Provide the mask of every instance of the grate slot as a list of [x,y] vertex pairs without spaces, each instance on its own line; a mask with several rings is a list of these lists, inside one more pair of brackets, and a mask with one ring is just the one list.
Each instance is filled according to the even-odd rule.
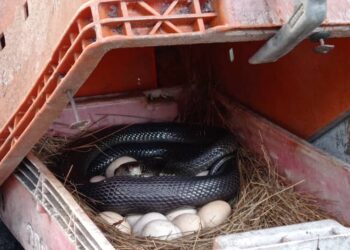
[[23,179],[24,181],[24,179],[29,183],[30,183],[32,187],[31,190],[32,191],[34,190],[37,184],[38,180],[37,178],[33,177],[31,173],[28,169],[22,168],[21,168],[16,171],[19,173],[20,173]]
[[16,178],[22,183],[25,188],[29,190],[40,204],[44,207],[48,214],[54,218],[67,234],[67,235],[76,245],[77,249],[101,249],[98,242],[96,241],[94,237],[80,221],[76,216],[74,212],[67,202],[64,199],[60,193],[55,186],[55,181],[50,183],[50,179],[43,174],[41,174],[37,167],[32,164],[28,159],[24,159],[18,168],[15,173]]
[[31,181],[27,179],[27,178],[22,172],[16,171],[15,175],[18,180],[22,183],[24,187],[30,191],[32,193],[34,192],[35,188],[35,187]]
[[[73,231],[74,235],[80,234],[78,235],[89,235],[89,233],[80,222],[76,219],[68,205],[63,200],[52,185],[47,181],[45,181],[44,184],[44,190],[49,192],[47,194],[45,191],[45,200],[49,201],[53,208],[54,209],[55,209],[57,214],[61,217],[65,224],[67,230]],[[88,244],[89,246],[94,245],[92,246],[97,246],[96,242],[92,240],[92,237],[84,237],[84,239],[88,241],[82,241],[80,236],[79,241],[80,241],[82,245],[86,246]],[[72,227],[71,223],[73,223]]]
[[32,193],[34,192],[38,183],[38,175],[39,177],[38,170],[37,170],[29,164],[24,161],[23,161],[17,169],[15,173],[16,178]]

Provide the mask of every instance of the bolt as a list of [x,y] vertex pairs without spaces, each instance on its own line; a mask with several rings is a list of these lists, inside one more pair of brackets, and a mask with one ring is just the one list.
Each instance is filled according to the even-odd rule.
[[334,45],[326,44],[324,39],[322,37],[319,41],[320,45],[314,48],[315,52],[322,54],[327,54],[335,48],[335,46]]
[[139,76],[137,79],[137,85],[140,86],[142,85],[141,80],[141,78]]
[[320,44],[318,46],[314,48],[315,53],[326,54],[333,50],[335,47],[334,45],[326,44],[325,39],[329,38],[331,35],[332,34],[328,31],[320,31],[313,34],[309,37],[312,42],[316,42]]
[[78,129],[82,130],[86,128],[86,126],[91,122],[87,120],[82,120],[80,119],[76,104],[71,90],[68,90],[66,93],[69,100],[70,104],[72,108],[73,114],[74,116],[76,121],[70,125],[70,128],[73,129]]
[[234,53],[234,52],[233,48],[230,48],[229,50],[229,54],[230,62],[232,63],[234,60],[234,56],[235,58]]

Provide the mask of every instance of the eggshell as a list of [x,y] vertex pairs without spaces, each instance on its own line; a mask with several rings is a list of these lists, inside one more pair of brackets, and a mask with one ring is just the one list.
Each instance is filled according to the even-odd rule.
[[107,178],[113,177],[116,169],[117,169],[123,164],[130,162],[136,162],[136,159],[126,156],[122,156],[124,157],[121,157],[112,162],[107,168],[105,174]]
[[102,181],[106,179],[104,176],[95,176],[90,179],[90,183],[96,183]]
[[141,167],[137,166],[139,167],[134,167],[129,170],[130,171],[130,175],[133,176],[141,176],[142,172]]
[[223,223],[229,217],[231,213],[231,209],[230,205],[226,202],[224,201],[218,200],[209,203],[203,206],[198,212],[199,217],[200,217],[204,227],[206,228],[210,228],[215,227]]
[[144,215],[141,214],[132,214],[128,215],[125,217],[128,223],[133,227],[138,220]]
[[171,222],[180,229],[184,235],[187,235],[195,232],[200,230],[202,228],[201,221],[200,217],[198,215],[194,214],[182,214],[178,216]]
[[144,178],[146,178],[154,176],[154,174],[150,173],[147,173],[140,175]]
[[124,217],[117,213],[109,211],[105,211],[100,213],[99,216],[105,220],[108,224],[113,225],[115,224],[116,229],[117,229],[122,232],[127,234],[131,234],[131,227],[128,222],[124,219]]
[[182,236],[181,230],[172,223],[170,221],[160,220],[155,220],[146,224],[142,231],[141,235],[145,237],[151,237],[163,240],[170,240],[175,239]]
[[166,215],[167,219],[171,221],[174,219],[178,216],[182,214],[195,214],[197,213],[196,209],[195,209],[191,207],[184,207],[180,208],[173,210]]
[[203,171],[199,173],[196,175],[197,177],[202,176],[208,176],[209,172],[210,171],[205,170],[207,171]]
[[142,231],[145,225],[150,222],[156,220],[165,220],[166,222],[167,218],[163,215],[159,213],[153,212],[152,213],[148,213],[144,215],[134,224],[133,229],[133,233],[137,236],[141,236]]

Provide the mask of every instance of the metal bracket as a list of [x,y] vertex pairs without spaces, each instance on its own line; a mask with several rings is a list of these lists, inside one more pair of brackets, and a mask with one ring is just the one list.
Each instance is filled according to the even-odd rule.
[[300,4],[297,6],[296,10],[288,22],[270,39],[265,44],[265,45],[250,58],[249,63],[256,64],[274,62],[290,52],[292,50],[302,41],[306,38],[325,20],[327,11],[327,0],[302,0]]

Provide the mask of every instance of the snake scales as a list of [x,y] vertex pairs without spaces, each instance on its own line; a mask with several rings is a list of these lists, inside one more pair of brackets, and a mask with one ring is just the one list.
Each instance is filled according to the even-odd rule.
[[[80,184],[79,191],[90,200],[97,209],[104,211],[115,211],[121,214],[155,212],[165,212],[183,206],[201,206],[211,201],[220,199],[225,200],[233,199],[239,193],[239,172],[235,155],[237,146],[235,141],[229,133],[222,128],[176,123],[154,123],[133,125],[122,129],[118,128],[109,128],[73,143],[74,148],[89,144],[94,145],[80,152],[73,151],[68,154],[68,165],[78,166],[71,176],[73,181]],[[88,183],[90,177],[103,174],[108,165],[121,156],[129,156],[138,160],[144,170],[154,173],[152,177],[115,176],[100,182],[94,183]],[[205,170],[209,171],[208,176],[195,176]]]

